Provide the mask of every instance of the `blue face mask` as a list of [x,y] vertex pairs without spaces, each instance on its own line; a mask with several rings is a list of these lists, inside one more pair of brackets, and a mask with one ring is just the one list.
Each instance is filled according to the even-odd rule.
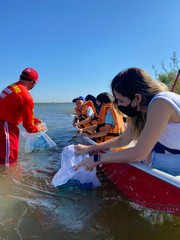
[[131,104],[133,100],[128,104],[130,105],[126,106],[118,106],[118,108],[121,112],[130,117],[134,117],[138,115],[137,106],[136,107],[132,107]]

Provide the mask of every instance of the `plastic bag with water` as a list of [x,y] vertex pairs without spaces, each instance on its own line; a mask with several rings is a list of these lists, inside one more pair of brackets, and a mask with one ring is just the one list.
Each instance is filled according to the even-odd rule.
[[[47,130],[39,132],[32,133],[28,133],[24,128],[21,131],[21,133],[26,140],[25,147],[25,153],[29,153],[33,152],[46,150],[53,149],[59,149],[56,143],[45,133]],[[43,123],[44,125],[46,124],[44,123]]]
[[77,171],[74,170],[74,166],[86,158],[89,157],[89,154],[85,154],[77,156],[75,153],[74,145],[70,145],[63,148],[61,159],[61,167],[57,173],[55,175],[52,180],[51,184],[56,187],[59,186],[66,184],[66,186],[77,186],[81,188],[93,188],[101,185],[100,181],[99,180],[96,175],[96,168],[93,169],[93,171],[86,171],[84,167],[80,167]]

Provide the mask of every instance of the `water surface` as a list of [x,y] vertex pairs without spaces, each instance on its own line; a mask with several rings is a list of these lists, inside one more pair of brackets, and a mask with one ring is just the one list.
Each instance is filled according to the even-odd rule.
[[27,154],[24,153],[24,148],[25,140],[20,136],[19,157],[18,163],[11,167],[0,166],[0,174],[1,178],[0,185],[0,240],[39,239],[43,239],[54,240],[58,239],[65,240],[77,240],[75,239],[92,240],[96,239],[103,240],[128,240],[132,239],[161,240],[180,240],[180,234],[179,219],[168,214],[164,214],[156,211],[141,211],[134,207],[123,197],[119,191],[106,177],[102,172],[97,172],[102,184],[102,186],[92,190],[86,190],[75,187],[67,188],[55,188],[50,184],[53,177],[60,167],[61,151],[67,145],[80,142],[82,140],[76,134],[72,125],[72,116],[74,104],[60,104],[35,104],[35,114],[47,124],[48,129],[47,134],[56,142],[59,147],[59,151],[46,151]]

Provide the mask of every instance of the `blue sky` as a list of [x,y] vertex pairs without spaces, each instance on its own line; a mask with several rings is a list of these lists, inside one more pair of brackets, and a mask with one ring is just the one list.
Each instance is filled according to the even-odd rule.
[[110,83],[112,79],[117,73],[126,68],[135,66],[146,69],[154,78],[153,64],[160,72],[162,69],[160,63],[163,59],[168,69],[171,55],[175,51],[179,60],[180,58],[180,33],[179,29],[180,19],[180,0],[174,0],[76,0],[0,0],[0,6],[0,87],[0,91],[9,84],[18,80],[20,74],[23,69],[27,67],[33,67],[38,71],[40,82],[31,92],[35,102],[69,102],[75,97],[81,95],[85,96],[90,93],[95,96],[104,91],[110,91]]

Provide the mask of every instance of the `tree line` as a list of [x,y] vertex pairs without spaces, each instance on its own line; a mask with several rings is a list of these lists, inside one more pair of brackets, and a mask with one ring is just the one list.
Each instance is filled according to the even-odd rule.
[[[153,68],[155,72],[155,76],[157,80],[162,82],[166,84],[169,88],[170,90],[175,80],[178,73],[179,68],[180,70],[179,63],[176,52],[173,52],[172,57],[170,59],[169,66],[168,70],[167,67],[165,65],[164,61],[161,61],[160,66],[161,64],[162,70],[161,72],[158,72],[154,65],[151,67]],[[180,78],[179,78],[174,89],[174,93],[175,92],[179,94],[180,94]]]

